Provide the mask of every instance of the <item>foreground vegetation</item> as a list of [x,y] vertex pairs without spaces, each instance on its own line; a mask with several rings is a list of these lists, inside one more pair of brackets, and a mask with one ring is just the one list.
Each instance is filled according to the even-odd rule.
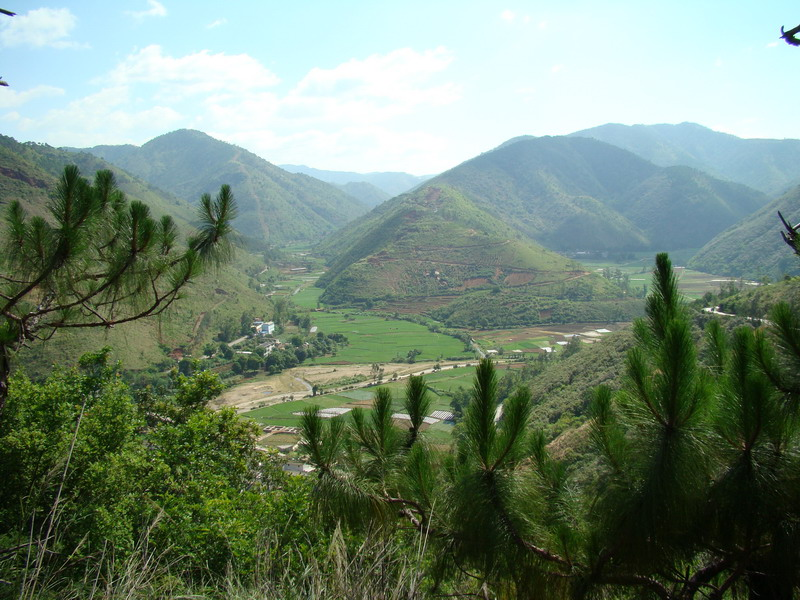
[[332,520],[380,530],[406,525],[425,535],[432,550],[434,586],[451,581],[450,573],[468,573],[475,579],[473,594],[489,589],[499,597],[585,597],[590,596],[688,598],[745,594],[760,598],[790,598],[799,584],[800,536],[797,526],[798,417],[800,350],[800,319],[784,304],[773,309],[774,339],[745,326],[728,337],[716,320],[709,325],[706,357],[701,361],[692,336],[690,319],[679,299],[676,281],[666,255],[659,255],[646,319],[635,325],[636,347],[628,353],[626,382],[616,395],[606,387],[597,388],[592,405],[591,435],[603,463],[595,478],[577,490],[564,466],[548,454],[542,433],[532,433],[528,426],[533,408],[530,390],[522,387],[503,404],[503,420],[497,421],[497,381],[492,363],[484,360],[477,371],[473,394],[452,451],[443,455],[432,451],[416,433],[415,415],[425,414],[423,401],[406,395],[412,426],[407,432],[392,427],[389,398],[378,393],[370,416],[355,411],[350,424],[336,419],[324,423],[313,407],[304,413],[303,445],[318,470],[315,498],[320,511]]
[[[422,598],[464,594],[485,597],[730,597],[789,598],[798,585],[797,474],[800,345],[798,315],[783,304],[772,311],[773,333],[742,326],[730,336],[713,320],[704,343],[698,347],[665,256],[660,258],[646,319],[637,323],[624,379],[606,379],[620,391],[597,387],[588,413],[548,404],[548,395],[559,398],[565,381],[584,377],[580,361],[588,361],[608,376],[629,339],[619,335],[606,360],[598,343],[558,362],[561,374],[532,395],[529,386],[513,389],[533,363],[498,382],[493,363],[482,361],[451,445],[420,420],[468,383],[463,369],[379,387],[370,406],[324,422],[308,402],[301,420],[304,452],[317,469],[310,477],[288,477],[275,455],[256,450],[257,428],[228,410],[210,411],[204,405],[222,389],[217,376],[203,371],[189,377],[173,372],[167,392],[130,390],[105,351],[84,357],[76,370],[58,369],[38,384],[19,374],[12,378],[7,406],[0,421],[0,467],[7,484],[0,489],[0,596],[22,598],[237,598]],[[578,425],[566,415],[587,419],[593,449],[591,465],[547,443]],[[411,419],[397,423],[390,416],[401,410]],[[592,386],[602,381],[587,375],[583,385]]]

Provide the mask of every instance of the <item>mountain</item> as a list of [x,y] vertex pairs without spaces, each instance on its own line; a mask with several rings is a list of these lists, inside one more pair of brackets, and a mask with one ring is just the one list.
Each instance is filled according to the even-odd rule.
[[[326,289],[321,299],[326,303],[380,305],[387,310],[419,313],[429,312],[450,326],[478,325],[483,327],[574,320],[585,309],[587,320],[613,318],[603,311],[612,310],[604,301],[626,302],[620,289],[596,275],[586,272],[579,264],[526,239],[506,224],[493,217],[455,188],[442,185],[427,185],[413,192],[391,199],[358,221],[331,236],[319,249],[334,256],[328,271],[316,284]],[[613,310],[631,311],[633,304]]]
[[239,216],[233,223],[243,235],[273,244],[280,244],[292,241],[315,241],[367,211],[367,207],[359,201],[333,186],[308,176],[290,173],[241,148],[215,139],[199,131],[180,130],[157,137],[141,146],[97,146],[86,150],[191,203],[196,203],[203,193],[216,191],[224,183],[230,184],[239,206]]
[[778,211],[793,224],[800,222],[800,185],[762,208],[753,215],[721,233],[703,246],[686,265],[690,268],[710,273],[753,279],[760,279],[766,276],[776,279],[786,274],[800,274],[800,260],[783,241],[780,233],[783,227],[778,216]]
[[303,165],[280,165],[281,168],[293,173],[302,173],[333,184],[342,185],[354,182],[366,182],[382,190],[391,197],[404,193],[419,185],[430,178],[430,176],[417,176],[401,172],[374,172],[365,174],[352,172],[320,170]]
[[488,212],[526,236],[553,250],[564,252],[588,251],[669,250],[700,247],[717,234],[764,205],[768,200],[764,194],[741,185],[718,180],[688,167],[660,167],[628,151],[594,139],[574,137],[521,137],[472,159],[430,180],[426,185],[448,185],[457,189]]
[[744,184],[774,197],[785,192],[791,187],[800,183],[800,140],[788,139],[745,139],[712,130],[694,123],[681,124],[635,125],[608,124],[576,132],[570,135],[597,139],[630,151],[660,166],[683,165],[699,169],[717,177]]
[[109,169],[114,172],[118,186],[129,197],[144,201],[157,216],[170,214],[179,225],[187,226],[195,219],[195,210],[190,204],[139,179],[90,153],[82,152],[68,152],[43,144],[33,142],[21,143],[10,137],[0,135],[0,208],[13,199],[19,199],[30,214],[44,216],[47,212],[45,206],[66,164],[76,164],[85,178],[92,178],[98,170]]

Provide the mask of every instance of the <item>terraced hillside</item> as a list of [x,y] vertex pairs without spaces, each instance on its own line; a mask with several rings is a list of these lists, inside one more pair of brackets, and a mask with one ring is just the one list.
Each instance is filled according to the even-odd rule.
[[[460,316],[460,325],[479,322],[474,319],[485,318],[486,300],[479,301],[477,307],[473,300],[490,294],[501,324],[520,324],[546,321],[563,316],[554,306],[570,302],[613,300],[628,301],[620,289],[608,281],[586,271],[577,263],[524,239],[519,233],[485,212],[457,190],[449,186],[427,186],[415,192],[390,200],[353,226],[335,235],[323,248],[337,256],[329,270],[317,283],[326,289],[320,300],[330,304],[380,304],[387,309],[402,312],[447,311],[447,306],[471,306],[466,317]],[[536,298],[548,298],[551,304],[541,304],[541,310],[531,308],[543,301]],[[520,309],[499,310],[500,305],[515,306]]]

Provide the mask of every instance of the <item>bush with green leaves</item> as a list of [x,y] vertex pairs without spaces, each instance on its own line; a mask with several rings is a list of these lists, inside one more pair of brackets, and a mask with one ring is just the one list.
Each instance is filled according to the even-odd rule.
[[201,371],[190,377],[175,375],[171,395],[164,397],[133,396],[119,374],[119,366],[108,363],[106,350],[83,358],[79,369],[58,369],[44,382],[36,383],[19,374],[13,376],[7,407],[0,420],[0,469],[5,483],[0,488],[0,579],[5,589],[26,590],[27,597],[36,597],[49,579],[77,582],[89,572],[95,577],[115,579],[114,565],[122,565],[137,553],[158,556],[171,575],[189,582],[213,582],[235,572],[240,579],[252,578],[269,552],[273,566],[291,570],[314,555],[318,533],[311,520],[308,482],[283,475],[276,456],[256,450],[257,428],[230,409],[214,412],[204,405],[222,389],[215,374]]

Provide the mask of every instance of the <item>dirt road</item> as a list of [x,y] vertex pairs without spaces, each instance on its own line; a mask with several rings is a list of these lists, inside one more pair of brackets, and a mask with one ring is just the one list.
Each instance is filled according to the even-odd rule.
[[[239,384],[227,390],[209,405],[213,408],[232,406],[239,412],[244,412],[252,409],[277,403],[290,396],[295,400],[312,396],[312,389],[314,385],[326,387],[326,393],[335,392],[346,386],[350,388],[366,387],[373,384],[370,365],[321,365],[319,366],[300,366],[275,375],[259,377],[255,380]],[[383,381],[388,383],[396,373],[397,379],[404,379],[411,375],[422,375],[432,373],[435,362],[412,363],[389,363],[381,365],[384,370]],[[357,383],[346,380],[359,376],[364,376],[371,379]],[[449,367],[456,363],[447,363],[441,362],[442,368]],[[475,361],[457,363],[461,365],[474,365]],[[340,387],[335,382],[342,382]]]

